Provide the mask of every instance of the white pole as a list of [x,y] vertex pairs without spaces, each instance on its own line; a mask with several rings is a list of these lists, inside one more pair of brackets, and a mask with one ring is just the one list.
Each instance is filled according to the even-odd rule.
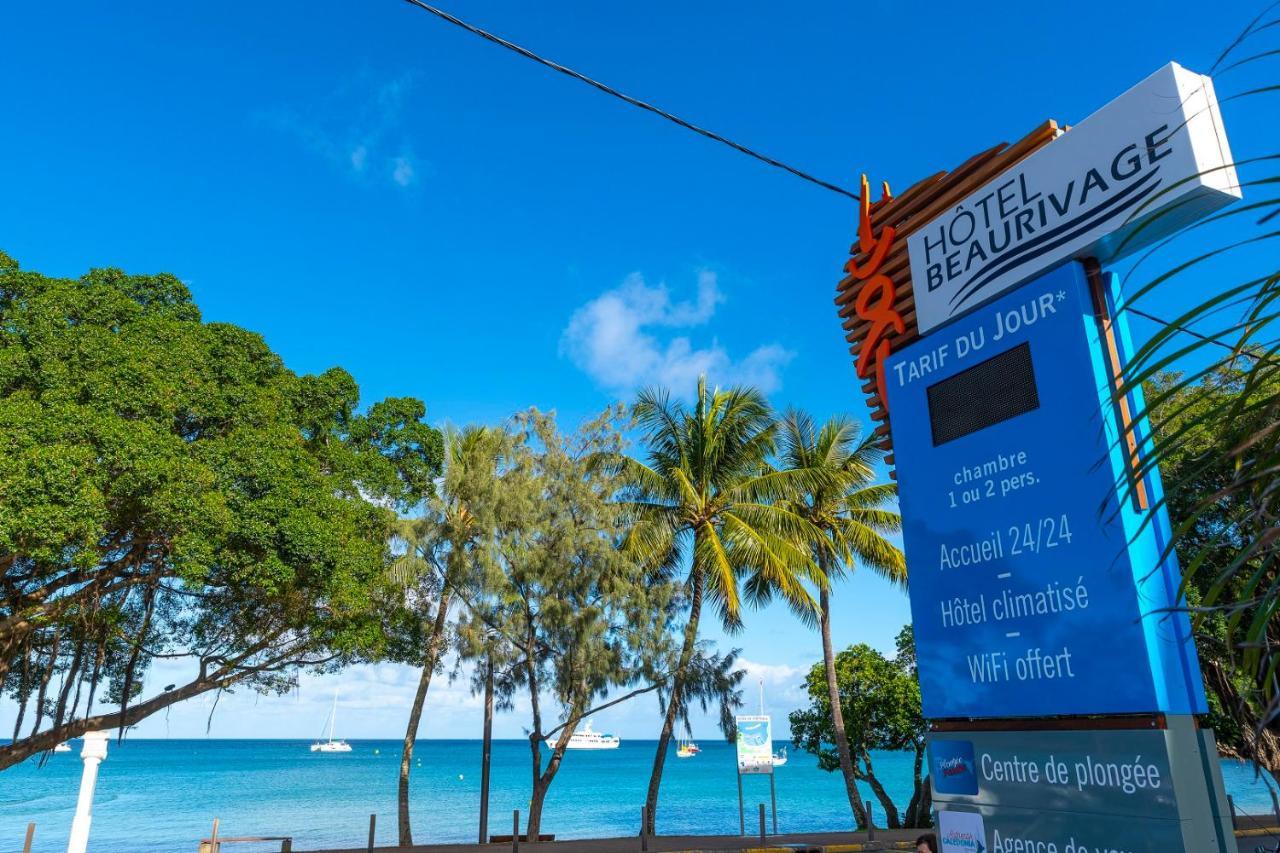
[[333,704],[331,714],[329,737],[329,742],[333,744],[336,724],[336,710],[338,698],[338,691],[335,687]]
[[107,748],[108,732],[92,731],[84,734],[81,758],[84,763],[76,810],[72,825],[67,849],[67,853],[85,853],[87,846],[92,816],[92,805],[99,765],[107,757]]

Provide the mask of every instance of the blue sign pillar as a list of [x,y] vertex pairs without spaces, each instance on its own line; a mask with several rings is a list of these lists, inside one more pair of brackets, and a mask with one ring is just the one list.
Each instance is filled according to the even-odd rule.
[[[1179,609],[1177,565],[1166,553],[1170,532],[1156,473],[1135,470],[1150,441],[1141,394],[1115,400],[1115,378],[1131,347],[1115,281],[1103,273],[1091,279],[1080,264],[1071,261],[930,334],[886,360],[884,374],[899,488],[924,715],[977,732],[1011,728],[1016,718],[1054,718],[1054,728],[1071,729],[1061,718],[1140,714],[1181,734],[1159,741],[1164,763],[1180,768],[1177,792],[1166,768],[1164,788],[1143,790],[1172,804],[1159,829],[1132,824],[1115,849],[1205,852],[1227,848],[1216,810],[1216,766],[1191,718],[1208,710],[1188,619]],[[1082,786],[1074,798],[1068,780],[1045,787],[1044,771],[1057,767],[1058,757],[1036,756],[1037,780],[1014,780],[1011,794],[1003,772],[1027,772],[1023,756],[996,758],[1005,744],[976,733],[953,743],[931,738],[931,764],[946,853],[948,821],[955,839],[971,837],[985,824],[988,848],[1020,833],[1069,844],[1063,829],[1092,813]],[[1145,749],[1122,725],[1113,735],[1072,745],[1072,765],[1118,767]],[[999,778],[985,780],[989,797],[957,796],[955,772],[974,760],[973,750],[987,754]],[[1192,764],[1169,757],[1180,750],[1198,756]]]

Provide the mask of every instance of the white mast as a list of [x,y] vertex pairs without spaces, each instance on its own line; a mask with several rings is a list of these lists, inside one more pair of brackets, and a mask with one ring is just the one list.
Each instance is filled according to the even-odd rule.
[[336,721],[336,711],[338,695],[338,692],[335,688],[333,703],[330,720],[329,742],[333,744]]

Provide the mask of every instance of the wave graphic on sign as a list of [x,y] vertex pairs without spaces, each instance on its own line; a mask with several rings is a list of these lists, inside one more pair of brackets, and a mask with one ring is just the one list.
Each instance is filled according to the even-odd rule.
[[962,306],[994,279],[1017,266],[1051,251],[1104,222],[1109,221],[1143,201],[1162,184],[1157,178],[1159,166],[1105,202],[1068,221],[1058,225],[1019,247],[1014,253],[1002,258],[998,258],[979,270],[977,277],[950,298],[954,309]]

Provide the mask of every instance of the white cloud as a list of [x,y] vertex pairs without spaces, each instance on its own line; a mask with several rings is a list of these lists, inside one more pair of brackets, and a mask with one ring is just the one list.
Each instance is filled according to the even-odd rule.
[[783,664],[770,664],[754,661],[744,658],[738,658],[738,664],[747,674],[747,678],[754,683],[762,679],[768,684],[782,685],[792,683],[803,678],[804,670],[800,667]]
[[736,362],[714,337],[708,345],[696,346],[688,335],[661,335],[662,330],[683,330],[707,324],[725,299],[714,272],[700,272],[695,300],[674,302],[666,284],[648,285],[640,272],[629,275],[620,286],[604,293],[575,310],[561,338],[561,352],[598,383],[612,392],[625,393],[643,385],[656,384],[672,388],[676,393],[687,393],[702,374],[714,384],[748,383],[768,394],[781,386],[781,370],[794,355],[776,342],[758,347]]
[[770,664],[739,658],[737,665],[747,673],[742,683],[743,697],[743,713],[755,713],[760,700],[760,685],[763,680],[765,711],[774,714],[776,726],[789,710],[802,707],[808,703],[804,683],[806,668],[782,664]]
[[406,187],[413,183],[415,176],[415,170],[411,159],[404,155],[393,158],[392,180],[401,187]]
[[414,82],[411,75],[378,82],[365,73],[301,108],[281,109],[263,115],[262,119],[277,130],[297,139],[308,152],[326,161],[355,179],[369,183],[384,180],[402,188],[414,184],[420,168],[403,130],[406,97]]
[[365,168],[368,155],[368,149],[363,145],[359,145],[351,152],[350,157],[351,164],[353,169],[358,172],[362,172]]

